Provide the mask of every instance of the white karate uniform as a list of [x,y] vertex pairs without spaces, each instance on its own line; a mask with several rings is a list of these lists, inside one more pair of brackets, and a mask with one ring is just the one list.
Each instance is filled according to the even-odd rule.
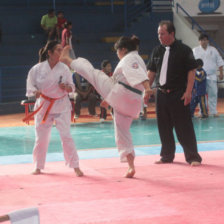
[[122,85],[118,83],[119,81],[124,83],[141,91],[145,90],[141,83],[147,79],[147,73],[145,64],[141,57],[139,56],[137,51],[132,51],[123,57],[118,64],[115,69],[112,77],[108,77],[105,73],[97,69],[92,66],[89,61],[83,58],[79,58],[75,60],[71,63],[71,68],[81,75],[86,79],[94,86],[97,91],[114,110],[115,138],[116,144],[119,150],[120,158],[122,162],[126,162],[128,153],[135,156],[130,129],[131,124],[134,118],[138,118],[141,109],[142,95],[136,93],[126,88]]
[[67,165],[72,168],[79,168],[79,160],[77,152],[75,146],[74,142],[70,133],[71,111],[71,104],[67,92],[59,87],[59,82],[71,85],[73,92],[75,88],[73,82],[72,78],[72,74],[67,66],[59,61],[51,70],[48,60],[44,62],[37,64],[31,68],[28,75],[27,82],[27,89],[26,96],[28,97],[32,96],[34,91],[39,90],[43,94],[51,98],[59,98],[54,103],[50,111],[45,123],[42,123],[43,117],[50,103],[50,102],[41,97],[37,99],[35,104],[34,109],[36,109],[44,102],[43,106],[40,110],[35,116],[35,133],[36,137],[33,152],[33,157],[36,168],[43,169],[45,164],[47,150],[49,145],[51,129],[54,121],[57,128],[60,134],[63,149],[64,153],[64,157]]
[[35,208],[29,208],[18,210],[11,212],[8,214],[11,222],[13,224],[39,224],[40,222],[39,216],[39,212],[38,208],[34,207]]
[[209,114],[213,115],[217,114],[217,96],[218,92],[217,83],[217,68],[224,65],[223,59],[222,58],[217,50],[213,47],[208,45],[206,49],[205,49],[201,46],[195,47],[193,50],[194,55],[196,59],[202,59],[204,64],[203,67],[207,74],[207,78],[206,80],[207,84],[206,87],[208,96],[208,100]]

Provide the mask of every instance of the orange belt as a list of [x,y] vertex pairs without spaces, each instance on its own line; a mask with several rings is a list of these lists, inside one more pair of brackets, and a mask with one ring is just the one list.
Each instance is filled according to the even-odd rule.
[[[46,100],[50,102],[50,103],[44,115],[43,119],[41,123],[45,123],[46,120],[53,105],[55,101],[64,97],[65,96],[58,98],[51,98],[47,96],[46,96],[43,94],[39,95]],[[23,119],[23,122],[26,122],[32,119],[35,114],[38,113],[38,112],[42,107],[45,101],[43,101],[39,107],[34,111],[28,115]]]

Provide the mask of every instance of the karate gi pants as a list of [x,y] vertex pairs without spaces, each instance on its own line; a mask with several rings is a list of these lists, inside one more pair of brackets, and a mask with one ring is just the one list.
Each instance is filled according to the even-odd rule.
[[79,160],[74,141],[72,137],[70,131],[71,113],[68,109],[68,111],[60,114],[49,114],[45,123],[41,123],[41,122],[43,118],[42,114],[37,114],[35,117],[35,134],[36,136],[35,143],[33,151],[33,157],[34,163],[36,168],[40,169],[44,169],[46,158],[46,154],[47,152],[50,139],[51,131],[52,126],[54,121],[57,129],[59,132],[61,140],[62,147],[64,152],[64,157],[67,165],[71,168],[78,168],[79,166]]
[[[127,162],[127,158],[125,157],[129,154],[133,154],[131,155],[135,156],[134,148],[130,131],[130,127],[133,120],[133,118],[122,114],[118,111],[114,109],[115,140],[119,153],[121,162]],[[91,64],[87,61],[85,61],[81,66],[81,64],[77,66],[77,65],[73,67],[71,63],[71,65],[72,69],[76,70],[76,67],[80,67],[79,68],[77,72],[83,77],[90,83],[91,83],[99,94],[105,99],[106,97],[114,87],[114,83],[112,79],[109,77],[103,72],[97,69],[94,69]]]
[[208,98],[208,103],[209,113],[210,115],[214,115],[217,114],[217,99],[218,91],[217,82],[218,81],[214,80],[207,79],[206,82]]

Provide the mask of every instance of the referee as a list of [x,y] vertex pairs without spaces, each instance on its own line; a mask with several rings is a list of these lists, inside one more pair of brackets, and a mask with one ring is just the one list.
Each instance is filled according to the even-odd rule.
[[183,148],[186,161],[192,166],[199,166],[202,160],[198,152],[196,138],[190,112],[190,106],[192,90],[195,78],[195,69],[198,67],[192,51],[189,47],[180,42],[175,39],[175,27],[171,21],[160,21],[158,29],[158,37],[161,44],[154,48],[150,59],[147,65],[150,82],[151,87],[154,81],[157,87],[156,100],[156,107],[158,128],[162,146],[160,156],[161,156],[160,160],[155,162],[156,164],[168,163],[172,163],[174,159],[176,146],[173,131],[174,128],[178,139],[178,140]]

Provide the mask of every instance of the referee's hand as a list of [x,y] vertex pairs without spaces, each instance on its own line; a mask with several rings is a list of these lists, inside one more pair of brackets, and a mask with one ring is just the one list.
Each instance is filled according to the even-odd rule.
[[189,104],[191,101],[191,99],[192,95],[190,91],[190,93],[186,92],[185,92],[182,97],[181,100],[184,100],[184,104],[185,106]]

